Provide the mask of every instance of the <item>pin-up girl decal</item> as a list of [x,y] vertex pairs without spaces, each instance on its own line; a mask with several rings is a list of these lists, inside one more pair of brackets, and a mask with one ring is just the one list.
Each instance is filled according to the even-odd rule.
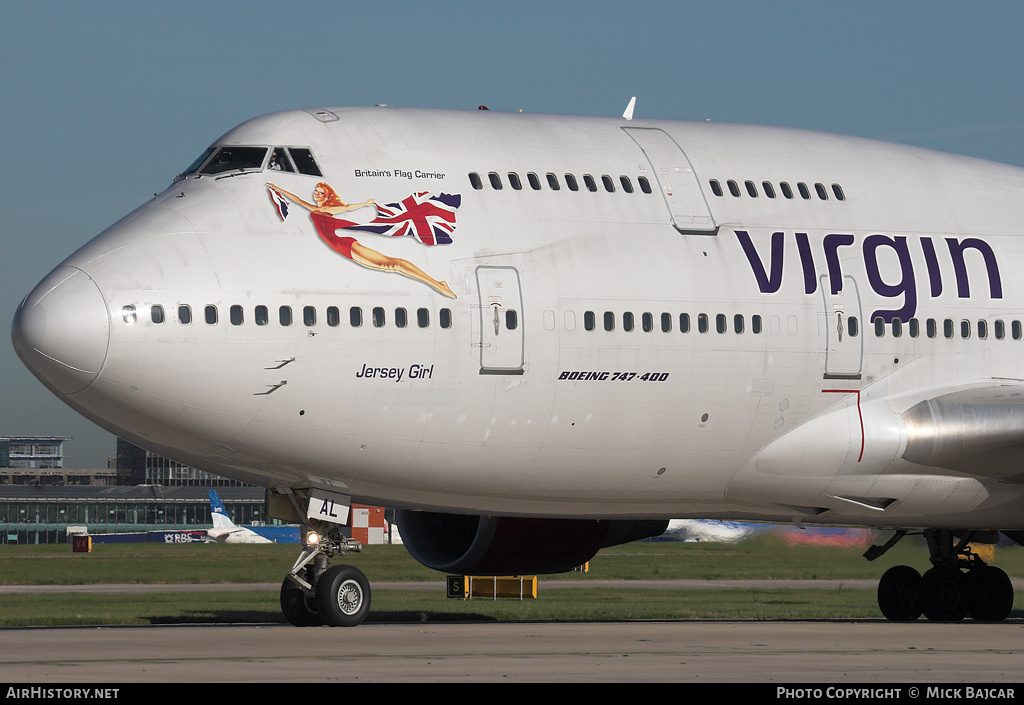
[[[313,190],[313,204],[271,183],[267,184],[271,197],[283,219],[288,211],[282,211],[278,198],[283,197],[307,209],[321,239],[336,252],[367,268],[398,273],[426,284],[445,296],[452,298],[457,298],[446,282],[433,279],[414,264],[404,259],[387,256],[358,242],[355,238],[336,235],[339,229],[356,229],[392,235],[401,235],[405,232],[383,232],[393,230],[401,224],[394,216],[393,206],[401,209],[401,204],[391,204],[378,208],[378,216],[371,223],[361,224],[334,217],[339,214],[375,205],[374,199],[355,204],[345,204],[331,186],[324,182],[319,182]],[[410,227],[415,228],[414,219],[406,217]]]

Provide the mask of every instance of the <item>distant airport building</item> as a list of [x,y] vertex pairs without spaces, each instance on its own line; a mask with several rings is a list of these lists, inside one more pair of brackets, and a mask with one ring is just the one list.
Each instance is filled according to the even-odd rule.
[[181,463],[148,451],[125,440],[118,438],[117,443],[116,468],[118,480],[117,484],[126,485],[152,484],[166,486],[198,487],[215,488],[247,486],[243,483],[224,478]]
[[[69,531],[99,534],[152,531],[187,531],[204,530],[212,525],[208,490],[199,487],[127,486],[90,487],[82,486],[33,486],[9,485],[0,487],[0,543],[15,544],[45,544],[70,542]],[[220,488],[221,498],[232,521],[240,525],[264,522],[264,489],[254,487]]]
[[0,485],[58,486],[71,485],[110,485],[116,483],[116,471],[112,468],[80,469],[69,469],[64,467],[64,443],[72,438],[67,436],[0,436]]

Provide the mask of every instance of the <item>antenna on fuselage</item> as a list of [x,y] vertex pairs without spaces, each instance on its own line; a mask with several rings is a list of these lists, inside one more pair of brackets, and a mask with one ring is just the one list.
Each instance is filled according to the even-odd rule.
[[631,99],[622,117],[628,121],[632,121],[635,104],[636,98],[634,95]]

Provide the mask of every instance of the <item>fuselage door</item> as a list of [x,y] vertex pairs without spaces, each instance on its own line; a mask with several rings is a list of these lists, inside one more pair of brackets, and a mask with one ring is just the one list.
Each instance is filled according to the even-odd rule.
[[713,234],[718,230],[699,184],[697,177],[686,155],[671,137],[661,129],[623,127],[624,131],[638,144],[651,166],[656,182],[666,203],[672,225],[682,233]]
[[850,276],[843,276],[841,291],[832,293],[829,275],[823,275],[818,283],[823,296],[826,337],[825,379],[860,379],[863,354],[863,343],[861,307],[856,281]]
[[523,374],[525,350],[522,295],[519,273],[514,266],[480,266],[475,270],[479,290],[480,374],[496,374],[519,375]]

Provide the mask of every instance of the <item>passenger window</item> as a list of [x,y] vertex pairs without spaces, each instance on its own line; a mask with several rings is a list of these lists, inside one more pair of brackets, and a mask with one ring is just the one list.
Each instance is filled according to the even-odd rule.
[[439,312],[439,321],[441,329],[447,329],[452,327],[452,321],[451,310],[447,308],[442,308]]
[[748,180],[749,181],[745,181],[745,187],[749,196],[755,198],[758,196],[758,191],[757,193],[756,187],[753,182]]
[[305,326],[312,327],[316,325],[316,309],[312,306],[303,306],[303,322]]
[[787,182],[781,182],[780,185],[783,195],[787,199],[791,199],[794,197],[793,192],[790,186]]
[[374,307],[372,310],[372,320],[373,326],[379,328],[384,326],[386,322],[385,319],[385,313],[383,307]]
[[423,328],[427,328],[429,325],[429,310],[425,308],[419,308],[417,311],[417,321],[418,327]]
[[884,337],[885,325],[884,319],[880,317],[874,318],[875,332],[876,337]]
[[155,324],[161,324],[164,322],[165,318],[164,310],[162,305],[157,304],[151,306],[151,321]]
[[832,189],[834,194],[837,200],[841,201],[845,201],[845,194],[840,185],[836,183],[832,183]]
[[395,323],[396,327],[401,328],[407,327],[408,320],[407,311],[405,308],[400,307],[395,309]]
[[634,330],[634,316],[632,312],[625,312],[623,315],[623,331],[630,332]]
[[241,305],[232,305],[229,310],[230,323],[235,326],[242,325],[243,321],[243,310]]
[[533,190],[541,190],[541,184],[539,178],[537,174],[530,171],[527,175],[529,184]]
[[1004,323],[1001,319],[997,319],[994,323],[994,333],[996,338],[1000,340],[1004,339],[1005,335],[1005,327]]
[[564,175],[567,186],[570,190],[575,192],[579,190],[578,184],[574,175],[568,173]]
[[740,193],[738,185],[735,180],[728,180],[727,183],[730,193],[734,197],[739,197]]
[[362,314],[361,307],[350,307],[350,326],[354,328],[361,327],[362,323]]
[[511,186],[514,190],[522,190],[522,184],[517,174],[513,172],[509,172],[507,176],[508,176],[509,182]]
[[255,307],[255,323],[260,326],[268,325],[269,320],[269,316],[267,307],[263,305],[259,305]]
[[913,318],[908,322],[909,328],[909,334],[911,338],[918,338],[920,333],[920,325],[918,319]]
[[281,326],[290,326],[292,323],[292,311],[290,306],[279,306],[279,322]]
[[892,321],[893,337],[898,338],[902,336],[902,331],[903,327],[901,319],[897,318],[893,318]]
[[555,191],[557,191],[561,188],[556,175],[552,173],[547,173],[546,177],[549,188]]
[[987,339],[988,334],[988,330],[987,321],[983,320],[979,320],[977,324],[977,334],[979,339]]
[[598,189],[595,181],[591,174],[584,174],[583,179],[584,179],[584,183],[588,191],[592,192],[596,192]]
[[626,193],[633,193],[634,189],[630,180],[627,176],[623,175],[620,178],[620,183],[623,189]]
[[136,307],[133,305],[129,304],[122,307],[122,317],[125,324],[134,324],[137,320],[137,314]]
[[926,320],[926,334],[928,338],[937,338],[937,325],[935,319],[930,318]]
[[850,337],[857,337],[859,330],[859,325],[858,318],[854,316],[847,317],[847,323],[848,333]]
[[771,183],[767,181],[762,182],[762,187],[764,191],[766,196],[771,199],[774,199],[776,196],[774,189]]
[[742,314],[734,315],[734,332],[737,334],[742,334],[744,331],[744,318]]
[[287,154],[285,149],[280,147],[275,147],[272,151],[266,169],[272,171],[278,171],[292,173],[295,171]]
[[609,332],[614,330],[615,324],[615,317],[613,312],[604,312],[604,329]]
[[815,183],[815,189],[819,199],[824,201],[829,199],[828,198],[827,192],[824,186],[820,183]]
[[698,315],[698,329],[699,333],[704,334],[708,333],[709,327],[709,323],[708,314],[702,313]]
[[954,335],[954,330],[953,321],[950,319],[945,319],[943,325],[943,329],[944,337],[948,339],[952,338]]
[[644,332],[651,332],[653,329],[653,316],[650,312],[645,312],[642,316],[642,328]]
[[293,147],[288,150],[296,167],[301,174],[318,177],[322,177],[322,173],[315,160],[310,149],[306,148],[295,148]]
[[593,331],[596,326],[596,317],[593,311],[586,311],[584,314],[584,327],[586,331]]
[[340,325],[340,312],[338,307],[334,306],[329,306],[326,311],[327,319],[327,325],[331,327],[336,327]]
[[1020,340],[1022,336],[1022,329],[1020,321],[1016,320],[1011,323],[1011,335],[1014,340]]
[[717,180],[711,180],[710,184],[712,191],[715,196],[722,197],[724,193],[720,184]]
[[971,322],[968,320],[962,320],[960,325],[961,333],[961,337],[966,339],[971,337]]
[[204,310],[205,318],[205,322],[210,325],[214,325],[218,323],[218,311],[216,305],[207,305]]
[[483,186],[478,173],[472,172],[468,174],[471,185],[474,190],[482,190]]
[[811,198],[809,190],[805,183],[801,182],[797,182],[798,190],[800,194],[803,199],[808,200]]
[[681,333],[688,333],[690,329],[690,318],[688,313],[680,313],[679,316],[679,328]]
[[615,191],[614,184],[610,176],[606,175],[602,175],[601,179],[604,187],[606,191],[610,193]]
[[501,190],[503,187],[500,177],[497,173],[491,171],[488,175],[491,187],[496,190]]
[[516,330],[518,326],[518,321],[517,312],[514,310],[510,309],[505,311],[505,322],[507,330]]
[[672,318],[671,314],[667,313],[661,313],[661,327],[662,331],[667,333],[672,331]]
[[719,334],[724,334],[727,330],[727,319],[725,315],[720,313],[716,315],[716,329]]
[[[751,321],[751,328],[753,334],[760,334],[762,331],[762,319],[760,315],[753,315]],[[853,322],[852,326],[855,331],[856,325],[856,318],[850,320],[854,321]],[[851,335],[856,335],[856,333],[852,331]]]
[[647,178],[643,176],[638,177],[638,182],[643,193],[648,194],[652,194],[652,189],[649,182]]

